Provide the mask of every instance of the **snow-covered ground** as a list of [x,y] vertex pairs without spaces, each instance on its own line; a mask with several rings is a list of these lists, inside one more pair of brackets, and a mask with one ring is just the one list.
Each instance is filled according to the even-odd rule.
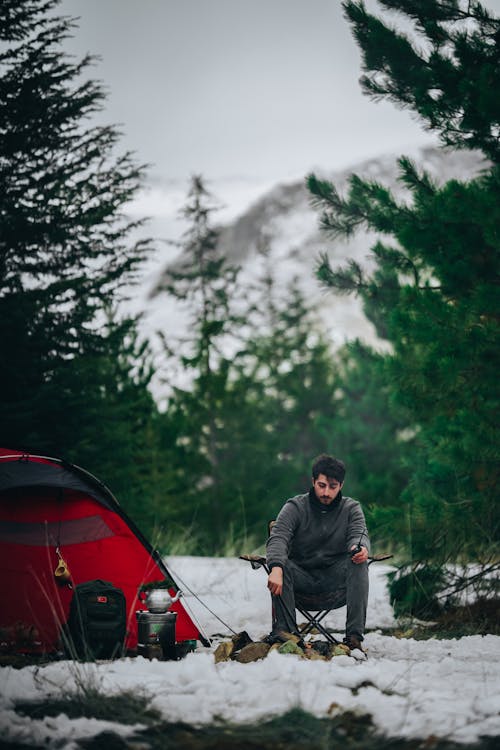
[[[215,664],[212,649],[201,647],[180,662],[149,661],[141,657],[91,664],[78,664],[64,660],[42,667],[2,668],[0,676],[0,730],[3,740],[71,750],[76,740],[96,735],[108,728],[125,736],[138,728],[90,719],[47,718],[34,720],[14,712],[15,702],[65,696],[83,683],[113,694],[128,690],[153,696],[152,704],[166,720],[203,724],[223,719],[246,722],[268,718],[298,707],[322,717],[346,710],[371,714],[380,731],[390,736],[446,738],[462,742],[473,742],[483,735],[500,736],[500,636],[473,636],[455,640],[418,641],[385,636],[375,630],[395,624],[386,589],[387,566],[375,565],[370,568],[371,589],[367,627],[374,630],[365,639],[370,658],[362,662],[346,656],[334,657],[330,662],[310,661],[274,652],[264,660],[246,665],[232,661]],[[171,557],[166,561],[185,593],[185,601],[207,634],[217,634],[214,644],[232,633],[188,592],[188,587],[234,631],[246,630],[255,641],[270,630],[269,600],[263,571],[253,571],[247,562],[225,558]],[[345,608],[331,614],[326,622],[342,634]]]

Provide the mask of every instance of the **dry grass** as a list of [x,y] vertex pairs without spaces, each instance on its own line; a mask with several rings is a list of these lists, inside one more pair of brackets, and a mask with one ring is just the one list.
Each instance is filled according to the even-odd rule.
[[432,638],[443,639],[458,638],[473,635],[485,635],[489,634],[500,635],[500,598],[490,598],[488,599],[478,599],[473,603],[466,605],[448,608],[429,625],[417,622],[413,624],[411,620],[400,627],[382,630],[385,635],[393,635],[397,637],[409,637],[421,640]]
[[128,690],[116,695],[106,695],[98,689],[90,688],[85,690],[80,690],[62,698],[55,698],[40,702],[18,702],[15,707],[16,712],[34,719],[57,716],[63,714],[72,719],[81,717],[112,721],[122,724],[133,724],[137,723],[150,724],[160,719],[160,714],[149,706],[150,697],[145,694],[134,694]]

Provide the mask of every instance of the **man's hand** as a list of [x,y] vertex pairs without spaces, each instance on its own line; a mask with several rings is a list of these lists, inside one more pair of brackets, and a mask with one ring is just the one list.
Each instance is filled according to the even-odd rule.
[[[366,547],[361,546],[361,550],[351,557],[353,563],[359,564],[367,561],[368,557],[368,551]],[[352,545],[350,549],[351,551],[356,549],[356,545]]]
[[282,595],[283,585],[283,571],[281,567],[273,567],[268,577],[268,588],[273,595],[278,596]]

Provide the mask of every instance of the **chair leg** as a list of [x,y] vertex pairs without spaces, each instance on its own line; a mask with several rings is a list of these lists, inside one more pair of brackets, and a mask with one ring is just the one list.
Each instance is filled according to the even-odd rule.
[[315,627],[332,645],[336,645],[340,642],[332,636],[325,628],[320,621],[328,614],[329,610],[319,611],[313,616],[309,611],[298,608],[298,611],[309,621],[299,631],[300,635],[305,635],[312,631]]
[[[297,609],[308,621],[305,626],[299,629],[299,635],[307,635],[314,627],[324,636],[327,641],[333,645],[338,645],[339,641],[332,636],[325,628],[320,621],[327,615],[330,610],[317,610],[315,615],[310,614],[307,610],[296,607]],[[263,568],[268,576],[270,573],[270,569],[264,557],[251,555],[241,555],[240,559],[250,562],[252,569]]]

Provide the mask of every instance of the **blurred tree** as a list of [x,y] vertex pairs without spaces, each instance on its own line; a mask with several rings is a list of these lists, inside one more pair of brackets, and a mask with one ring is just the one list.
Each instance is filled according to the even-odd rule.
[[219,253],[218,244],[219,231],[212,222],[217,207],[201,176],[194,176],[191,181],[187,202],[182,212],[189,225],[180,243],[181,251],[179,259],[169,267],[157,289],[178,301],[186,309],[188,320],[188,333],[184,338],[174,342],[162,336],[166,351],[180,364],[187,386],[177,386],[168,404],[168,420],[173,421],[172,427],[180,450],[177,465],[178,478],[177,501],[182,497],[181,517],[186,518],[186,509],[192,518],[201,517],[204,521],[204,530],[215,544],[221,545],[228,523],[221,494],[220,437],[224,422],[221,418],[231,363],[228,352],[234,344],[234,339],[242,322],[241,314],[235,308],[238,268],[233,266]]
[[383,7],[403,13],[413,24],[414,40],[368,13],[361,2],[344,2],[344,8],[363,53],[365,73],[361,83],[371,96],[389,98],[417,112],[429,128],[437,132],[445,144],[463,148],[480,148],[492,161],[490,168],[469,183],[453,180],[439,188],[407,158],[399,159],[401,179],[408,190],[409,200],[398,202],[384,186],[352,175],[347,197],[341,197],[334,186],[311,175],[307,183],[317,205],[323,210],[321,222],[325,232],[347,236],[362,225],[376,231],[381,238],[372,249],[377,268],[370,275],[353,262],[343,269],[333,269],[325,256],[318,270],[319,279],[338,292],[361,294],[368,315],[392,344],[393,353],[385,358],[384,368],[391,399],[406,411],[407,428],[415,433],[415,451],[407,458],[410,480],[403,497],[407,519],[406,539],[411,560],[474,558],[489,561],[498,541],[498,517],[495,506],[499,462],[496,431],[498,350],[498,286],[500,190],[498,159],[500,101],[496,93],[500,84],[498,46],[500,23],[476,2],[380,0]]
[[116,157],[119,135],[116,128],[89,124],[94,114],[102,108],[104,96],[99,83],[82,78],[92,58],[74,62],[61,51],[61,43],[75,28],[71,20],[54,14],[59,0],[6,0],[0,4],[0,339],[3,353],[0,363],[0,438],[3,444],[69,456],[106,479],[112,475],[111,489],[128,487],[137,449],[143,444],[143,428],[156,409],[147,389],[150,374],[145,350],[137,345],[134,320],[119,320],[113,312],[125,286],[132,283],[149,246],[146,240],[130,241],[130,236],[143,222],[130,222],[125,215],[125,206],[139,188],[144,168],[136,166],[129,152]]
[[[195,552],[228,552],[259,546],[265,540],[267,521],[276,514],[286,498],[309,487],[311,458],[331,445],[332,434],[327,435],[321,420],[333,420],[334,371],[330,349],[309,304],[305,301],[295,281],[284,292],[278,293],[268,252],[263,273],[254,285],[239,288],[236,270],[217,255],[218,232],[212,227],[209,197],[199,177],[193,181],[189,206],[196,207],[180,260],[170,271],[162,287],[177,299],[189,301],[191,314],[190,337],[179,349],[168,342],[173,355],[182,361],[187,374],[194,375],[185,388],[176,388],[163,420],[165,440],[176,447],[177,483],[171,492],[176,501],[169,502],[171,527],[179,534],[190,528]],[[221,320],[218,326],[208,325],[212,320]],[[235,312],[231,300],[239,301]],[[187,344],[189,354],[180,355]],[[214,265],[209,264],[210,258],[219,259]],[[207,365],[207,347],[211,356]]]
[[162,521],[164,513],[163,504],[155,503],[155,498],[169,472],[164,455],[158,455],[157,407],[148,387],[152,374],[146,342],[139,343],[136,331],[132,328],[125,338],[120,328],[115,332],[113,320],[101,329],[109,343],[109,351],[104,354],[96,352],[64,362],[55,370],[44,391],[44,399],[40,406],[40,416],[51,427],[32,444],[40,450],[39,443],[45,441],[47,449],[91,471],[107,484],[118,500],[145,534],[151,535]]
[[280,442],[279,451],[285,462],[292,461],[305,480],[310,481],[310,461],[314,454],[327,449],[323,439],[318,446],[317,422],[321,418],[329,420],[334,418],[333,397],[335,369],[332,360],[332,350],[318,317],[315,303],[305,298],[297,278],[292,278],[283,290],[278,289],[276,277],[278,271],[274,268],[268,248],[263,253],[266,263],[257,290],[257,301],[250,312],[254,334],[248,341],[244,354],[248,374],[261,392],[260,398],[272,400],[272,409],[266,407],[269,425],[278,433]]
[[263,541],[267,522],[277,514],[286,498],[307,490],[310,484],[310,470],[313,458],[321,452],[333,449],[336,443],[335,367],[331,347],[319,321],[314,303],[305,299],[296,278],[283,287],[278,286],[270,245],[265,241],[260,249],[262,272],[252,290],[253,302],[247,314],[251,332],[235,360],[236,375],[231,389],[246,412],[244,420],[233,428],[240,437],[237,444],[228,444],[227,465],[240,444],[245,446],[244,454],[235,463],[236,475],[246,502],[246,525],[257,540]]
[[410,473],[408,466],[410,458],[414,453],[415,431],[408,429],[407,413],[393,401],[390,383],[387,377],[385,355],[375,352],[357,340],[347,344],[336,352],[335,361],[337,371],[335,393],[336,416],[332,423],[326,420],[321,425],[334,439],[335,452],[347,462],[346,492],[362,502],[370,531],[372,543],[379,551],[400,550],[404,545],[407,530],[405,515],[402,511],[401,493],[407,484]]
[[398,532],[394,526],[394,516],[401,517],[399,495],[406,483],[407,472],[402,465],[402,456],[411,450],[411,434],[405,432],[406,419],[390,401],[390,391],[386,383],[383,358],[356,341],[334,351],[318,318],[317,301],[305,299],[296,278],[280,293],[269,245],[264,242],[260,250],[263,261],[263,271],[256,290],[257,300],[250,317],[256,332],[240,355],[245,394],[254,396],[255,414],[260,414],[260,430],[268,442],[267,459],[260,461],[260,475],[264,481],[255,507],[266,508],[266,518],[276,515],[286,497],[303,491],[309,487],[312,458],[321,452],[329,452],[342,458],[347,463],[346,492],[362,502],[370,521],[370,528],[380,544],[398,544]]

